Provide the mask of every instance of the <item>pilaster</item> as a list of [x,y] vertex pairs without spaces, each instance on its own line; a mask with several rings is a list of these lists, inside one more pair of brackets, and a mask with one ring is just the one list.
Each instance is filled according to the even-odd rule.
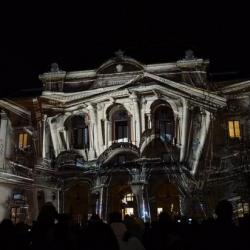
[[45,114],[44,113],[42,121],[43,123],[42,122],[43,126],[43,141],[42,154],[42,158],[46,158],[46,147],[48,142],[47,141],[47,137],[46,139],[47,135],[46,131],[47,115]]
[[109,177],[105,175],[106,176],[98,176],[95,180],[95,182],[91,192],[96,194],[95,209],[95,213],[98,214],[101,219],[105,221],[107,220],[107,194],[108,196],[107,190],[108,184],[107,184]]
[[141,126],[140,111],[139,107],[138,98],[135,92],[133,92],[130,96],[131,101],[132,99],[134,110],[134,114],[133,118],[134,124],[134,133],[135,143],[138,147],[139,146],[141,133]]
[[186,151],[187,145],[188,130],[189,116],[189,105],[187,100],[183,98],[182,99],[182,115],[181,119],[182,123],[181,140],[180,160],[181,163],[185,158]]
[[6,113],[5,112],[1,112],[0,117],[1,117],[0,130],[0,169],[5,169],[5,156],[6,144],[6,140],[8,135],[7,134],[8,118]]
[[88,107],[89,112],[91,120],[91,128],[90,135],[92,139],[93,147],[93,149],[98,156],[99,153],[99,147],[98,138],[101,137],[98,132],[97,125],[97,120],[96,107],[93,106],[93,104],[89,104]]
[[144,222],[150,221],[151,217],[150,212],[150,208],[148,199],[147,186],[147,182],[146,178],[147,178],[146,168],[142,167],[140,168],[134,168],[129,170],[131,177],[130,186],[132,191],[136,198],[137,206],[138,211],[137,212],[139,217],[144,220]]
[[202,151],[204,147],[205,141],[209,130],[211,119],[211,114],[210,112],[205,110],[205,111],[202,115],[202,125],[200,133],[200,140],[198,146],[194,155],[194,159],[191,172],[192,175],[195,175],[198,166]]

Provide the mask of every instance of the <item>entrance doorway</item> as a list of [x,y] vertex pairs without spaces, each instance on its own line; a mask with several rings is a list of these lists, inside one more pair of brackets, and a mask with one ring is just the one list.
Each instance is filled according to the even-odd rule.
[[109,190],[108,209],[108,213],[116,212],[120,212],[121,213],[123,218],[127,215],[132,215],[137,216],[137,208],[136,199],[132,192],[132,191],[129,184],[129,177],[125,175],[123,176],[115,176],[111,182],[110,185]]
[[174,184],[167,182],[162,181],[162,182],[153,185],[153,180],[152,179],[152,184],[150,188],[150,195],[149,193],[150,199],[151,215],[153,220],[157,219],[160,213],[165,212],[174,217],[180,215],[180,208],[179,193],[176,186]]
[[134,193],[128,193],[126,194],[125,194],[122,200],[122,218],[124,219],[126,215],[133,216],[135,215],[135,198],[133,194]]
[[81,224],[82,222],[87,220],[88,216],[88,203],[89,205],[88,193],[89,189],[87,184],[78,184],[65,191],[64,196],[64,213],[67,213],[71,215],[74,223],[76,223]]

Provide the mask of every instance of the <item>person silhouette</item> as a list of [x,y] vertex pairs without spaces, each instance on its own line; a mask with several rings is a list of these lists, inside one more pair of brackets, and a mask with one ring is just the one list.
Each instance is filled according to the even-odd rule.
[[234,224],[233,219],[233,207],[231,203],[227,200],[222,200],[218,202],[215,211],[217,217],[214,223],[205,225],[203,233],[203,240],[199,243],[201,243],[198,249],[219,249],[234,250],[242,248],[242,240],[240,236],[240,232],[238,227]]

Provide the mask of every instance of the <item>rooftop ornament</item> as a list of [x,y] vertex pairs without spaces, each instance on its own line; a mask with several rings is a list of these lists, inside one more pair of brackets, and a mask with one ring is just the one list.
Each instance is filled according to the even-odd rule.
[[194,52],[190,49],[188,50],[186,50],[185,53],[185,60],[194,60],[195,59],[194,54]]
[[60,71],[58,63],[52,63],[51,66],[50,71],[53,72],[59,72]]
[[122,59],[124,56],[124,50],[123,52],[120,48],[119,50],[115,52],[115,56],[120,59]]

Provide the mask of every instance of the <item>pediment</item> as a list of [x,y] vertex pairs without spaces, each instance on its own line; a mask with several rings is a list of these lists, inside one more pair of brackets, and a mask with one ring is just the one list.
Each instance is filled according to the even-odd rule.
[[29,120],[31,117],[31,112],[27,110],[27,109],[15,102],[10,100],[0,100],[0,108],[5,111],[11,114],[13,114],[19,116],[24,119]]
[[140,94],[146,91],[160,91],[164,95],[171,95],[178,98],[184,98],[193,102],[199,103],[201,105],[206,106],[212,109],[220,108],[226,106],[226,99],[212,92],[194,87],[187,84],[180,83],[149,73],[145,72],[141,72],[134,76],[122,84],[109,86],[107,87],[94,89],[92,90],[75,93],[70,95],[65,93],[56,94],[52,94],[43,97],[49,99],[56,100],[62,104],[79,102],[80,101],[86,101],[90,102],[97,98],[110,98],[110,96],[120,96],[125,93],[130,94],[128,93],[132,91],[136,91]]
[[136,60],[132,58],[123,56],[124,55],[120,55],[113,58],[104,63],[99,67],[97,71],[97,75],[116,74],[120,74],[128,72],[136,72],[141,71],[144,69],[143,65]]

